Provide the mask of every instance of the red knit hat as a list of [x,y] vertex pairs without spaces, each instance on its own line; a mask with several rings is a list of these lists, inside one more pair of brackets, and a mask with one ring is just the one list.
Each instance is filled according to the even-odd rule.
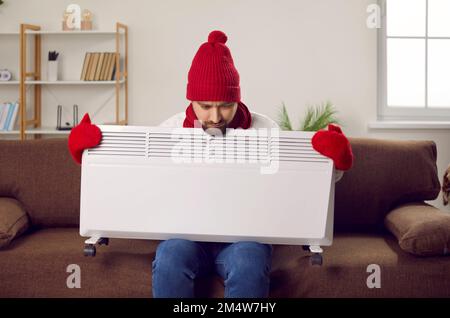
[[202,44],[195,55],[190,69],[188,74],[187,95],[187,99],[193,101],[219,101],[240,102],[240,88],[239,84],[240,80],[238,71],[236,69],[229,49],[225,44],[227,40],[227,36],[221,31],[216,30],[211,32],[208,37],[208,41]]

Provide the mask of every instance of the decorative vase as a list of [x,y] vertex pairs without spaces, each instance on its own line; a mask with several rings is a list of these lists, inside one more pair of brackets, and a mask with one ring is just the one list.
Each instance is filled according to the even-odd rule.
[[85,20],[81,21],[81,30],[92,30],[92,21],[83,21]]
[[54,60],[56,61],[48,61],[47,72],[47,80],[50,81],[57,81],[58,79],[58,60]]
[[63,21],[62,22],[62,30],[65,31],[73,31],[74,29],[74,27],[70,28],[67,24],[67,21],[65,20]]

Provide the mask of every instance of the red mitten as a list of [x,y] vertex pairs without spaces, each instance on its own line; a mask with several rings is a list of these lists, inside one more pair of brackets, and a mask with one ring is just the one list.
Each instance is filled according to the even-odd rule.
[[328,124],[328,130],[320,130],[315,133],[311,141],[314,149],[318,152],[327,157],[331,158],[334,162],[336,169],[342,170],[346,170],[350,169],[353,163],[353,155],[350,143],[344,134],[339,126],[332,124]]
[[80,123],[72,129],[68,139],[68,146],[71,154],[75,162],[81,165],[82,154],[85,149],[90,148],[97,146],[101,142],[102,134],[98,126],[92,124],[88,113],[86,113]]

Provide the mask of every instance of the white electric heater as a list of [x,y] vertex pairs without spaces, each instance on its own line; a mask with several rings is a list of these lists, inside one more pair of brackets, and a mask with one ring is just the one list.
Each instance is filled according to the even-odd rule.
[[255,241],[263,243],[302,245],[309,248],[316,256],[316,263],[322,263],[320,246],[332,245],[333,234],[334,194],[335,185],[333,161],[314,150],[310,142],[314,132],[284,131],[277,129],[228,129],[226,134],[213,136],[198,128],[174,128],[107,125],[98,125],[103,135],[100,145],[84,151],[82,158],[80,215],[80,235],[86,237],[85,255],[95,255],[95,244],[107,244],[109,238],[148,239],[164,240],[174,238],[215,242]]

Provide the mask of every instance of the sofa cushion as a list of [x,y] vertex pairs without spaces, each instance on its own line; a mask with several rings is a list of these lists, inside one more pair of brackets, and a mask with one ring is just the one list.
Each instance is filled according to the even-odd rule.
[[[311,266],[309,262],[309,253],[302,250],[301,246],[283,245],[275,245],[272,264],[270,296],[274,298],[285,297],[450,297],[450,257],[440,257],[418,258],[402,251],[393,236],[388,233],[386,236],[375,236],[364,234],[336,234],[332,247],[324,247],[324,266]],[[110,239],[110,245],[98,247],[95,258],[82,256],[84,238],[80,237],[77,228],[52,228],[39,230],[23,236],[12,242],[9,249],[0,251],[0,280],[2,284],[0,291],[0,297],[151,297],[151,264],[159,241],[116,239]],[[224,291],[223,280],[216,274],[199,279],[197,285],[197,296],[210,297],[223,297]],[[81,288],[68,288],[65,283],[69,275],[66,268],[71,264],[79,265],[81,272]],[[381,288],[368,288],[366,282],[370,274],[366,270],[371,263],[379,265],[381,272]]]
[[[148,298],[152,296],[152,284],[151,265],[159,241],[145,240],[111,239],[108,246],[97,246],[97,255],[93,257],[84,257],[83,252],[84,242],[87,238],[80,237],[78,228],[47,228],[37,230],[33,229],[27,234],[12,242],[9,248],[5,250],[0,250],[0,297],[115,297],[126,298],[131,297]],[[212,279],[201,279],[198,288],[198,295],[210,295],[218,291],[220,297],[222,282],[218,275]],[[80,269],[81,288],[67,288],[66,281],[73,272],[67,272],[68,266],[72,264],[78,265]]]
[[[450,297],[450,257],[439,257],[419,258],[403,251],[390,233],[374,235],[360,233],[340,233],[335,236],[332,246],[323,247],[323,266],[310,266],[309,253],[303,252],[299,246],[278,246],[274,249],[271,279],[271,297],[301,297],[325,298],[345,297],[383,298],[398,297],[403,298],[434,297]],[[374,287],[369,284],[375,282],[374,277],[379,279],[380,286]]]
[[341,180],[336,184],[335,197],[335,231],[364,231],[368,230],[383,231],[384,227],[383,223],[385,215],[396,206],[403,203],[432,200],[436,199],[440,191],[440,184],[437,172],[436,159],[436,144],[432,141],[396,140],[389,140],[362,138],[349,138],[355,158],[353,168],[345,172]]
[[431,205],[423,203],[410,203],[401,205],[390,212],[385,219],[385,225],[396,237],[401,248],[406,251],[413,254],[423,256],[450,254],[450,214],[446,213]]
[[[33,230],[12,243],[9,249],[0,251],[0,280],[2,284],[0,291],[0,297],[132,297],[151,297],[151,280],[150,265],[154,244],[138,240],[133,241],[117,240],[111,240],[109,246],[98,247],[96,256],[92,258],[83,256],[84,239],[78,233],[78,228],[50,228],[41,230]],[[67,288],[66,281],[70,274],[67,269],[70,264],[77,264],[80,268],[81,288]]]
[[27,230],[29,224],[28,219],[26,212],[18,201],[14,198],[0,197],[0,248],[8,246],[12,240],[19,236]]
[[67,138],[47,138],[31,140],[0,140],[0,189],[0,196],[14,197],[22,203],[29,216],[31,225],[36,227],[57,226],[75,226],[79,224],[80,192],[81,171],[80,166],[73,162],[67,146]]

